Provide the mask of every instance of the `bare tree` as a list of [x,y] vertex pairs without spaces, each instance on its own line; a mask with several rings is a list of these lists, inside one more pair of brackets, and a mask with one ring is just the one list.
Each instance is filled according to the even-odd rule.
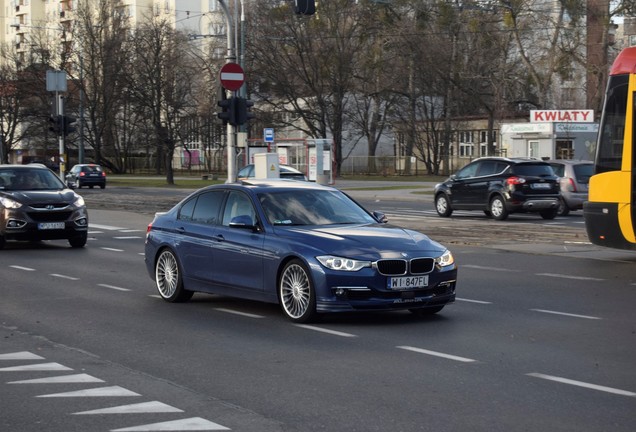
[[173,156],[177,147],[182,144],[177,137],[181,120],[196,110],[193,94],[193,82],[198,75],[198,69],[193,61],[193,57],[188,52],[190,47],[186,35],[175,31],[166,20],[148,19],[136,29],[131,37],[132,61],[130,72],[127,81],[127,88],[135,102],[145,113],[152,127],[156,141],[157,171],[165,173],[167,184],[174,184]]

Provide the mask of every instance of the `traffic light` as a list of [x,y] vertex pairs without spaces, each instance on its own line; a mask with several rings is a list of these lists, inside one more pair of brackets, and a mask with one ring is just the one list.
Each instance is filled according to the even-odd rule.
[[249,110],[254,104],[254,102],[248,99],[242,98],[237,98],[238,100],[237,106],[236,121],[237,125],[242,125],[246,123],[251,119],[254,118],[254,114]]
[[68,116],[63,116],[63,125],[62,129],[64,134],[64,136],[66,136],[76,131],[76,128],[72,125],[78,120],[74,117]]
[[53,132],[58,133],[62,131],[63,125],[62,116],[56,115],[50,115],[49,118],[49,131]]
[[315,4],[315,0],[295,0],[294,13],[302,15],[312,15],[316,12]]
[[230,124],[234,126],[238,125],[237,124],[236,113],[236,99],[238,98],[232,97],[228,99],[223,96],[222,99],[217,102],[218,106],[223,108],[221,111],[217,113],[217,117],[222,120],[224,124]]

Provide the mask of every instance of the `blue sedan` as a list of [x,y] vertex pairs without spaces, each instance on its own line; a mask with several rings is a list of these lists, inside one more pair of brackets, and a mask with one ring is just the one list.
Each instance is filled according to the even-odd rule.
[[196,291],[281,304],[284,315],[295,322],[309,322],[324,313],[371,310],[408,310],[421,316],[439,312],[447,304],[455,300],[457,266],[450,251],[422,233],[389,225],[381,213],[370,213],[341,191],[312,183],[283,180],[252,180],[234,184],[213,185],[196,191],[167,212],[157,214],[148,227],[145,244],[145,261],[148,273],[155,283],[161,297],[168,302],[188,301]]

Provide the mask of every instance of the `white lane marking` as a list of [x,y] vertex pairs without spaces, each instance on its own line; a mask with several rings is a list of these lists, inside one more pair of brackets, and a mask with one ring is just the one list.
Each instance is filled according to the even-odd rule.
[[589,242],[583,241],[564,241],[565,244],[583,245],[592,245],[592,243],[588,241]]
[[476,360],[468,358],[462,357],[457,356],[444,353],[433,351],[423,349],[409,346],[397,346],[396,348],[415,352],[434,356],[448,359],[461,362],[476,362]]
[[121,229],[123,230],[119,230],[123,233],[127,233],[140,232],[144,232],[144,230],[136,229]]
[[148,297],[157,298],[157,299],[161,299],[163,298],[159,295],[155,294],[151,295],[148,295]]
[[519,270],[510,269],[504,268],[499,268],[486,266],[474,265],[465,264],[461,266],[463,267],[461,268],[471,268],[476,269],[493,271],[506,272],[518,272]]
[[101,409],[73,413],[73,415],[94,415],[109,414],[154,413],[168,413],[183,412],[183,410],[176,408],[158,401],[153,401],[151,402],[147,402],[135,404],[124,405]]
[[195,430],[199,431],[204,430],[212,431],[219,430],[231,430],[228,428],[199,417],[193,417],[193,418],[150,424],[143,425],[132,427],[111,430],[111,432],[126,432],[149,431],[184,431]]
[[27,351],[18,352],[1,354],[0,355],[0,360],[42,360],[45,358],[32,353]]
[[105,284],[98,284],[98,286],[115,290],[124,291],[130,291],[130,289],[119,287],[111,285]]
[[101,234],[104,232],[102,231],[94,231],[90,230],[89,229],[88,234]]
[[120,249],[104,247],[101,247],[102,250],[118,252],[122,252],[125,250]]
[[138,239],[144,238],[141,236],[115,236],[114,239],[121,240]]
[[527,376],[529,376],[558,382],[591,389],[602,391],[606,392],[625,396],[636,397],[636,393],[624,390],[603,386],[593,384],[584,382],[555,376],[547,375],[539,373],[528,373]]
[[75,391],[43,395],[35,396],[41,398],[68,397],[119,397],[140,396],[139,394],[131,391],[119,386],[112,386],[108,387],[105,387],[90,389]]
[[105,382],[100,379],[87,374],[75,374],[73,375],[69,375],[53,377],[41,378],[24,380],[8,382],[7,384],[45,384],[68,383],[90,383]]
[[538,312],[552,314],[565,316],[572,317],[588,319],[595,320],[600,320],[603,318],[598,317],[582,315],[569,313],[555,311],[539,309],[530,309],[530,310]]
[[597,278],[591,277],[576,276],[570,275],[561,274],[543,273],[537,273],[534,275],[541,276],[569,279],[578,280],[600,281],[603,281],[604,279]]
[[89,224],[89,228],[94,228],[111,231],[118,231],[125,230],[128,228],[105,225],[90,223]]
[[253,314],[238,311],[230,309],[222,308],[215,308],[215,310],[219,311],[238,315],[253,318],[264,318],[264,316]]
[[79,280],[79,278],[69,276],[60,274],[50,274],[50,276],[51,276],[64,279],[76,281],[77,280]]
[[0,372],[26,371],[67,371],[73,369],[57,363],[51,362],[49,363],[41,363],[37,364],[16,366],[10,367],[0,368]]
[[321,332],[338,336],[347,337],[357,337],[356,335],[348,333],[332,330],[327,329],[319,327],[302,324],[296,324],[297,327],[299,327],[315,331]]
[[463,298],[456,298],[457,301],[470,302],[470,303],[485,304],[492,304],[492,302],[476,300]]
[[35,269],[27,267],[20,266],[16,265],[11,265],[10,267],[15,269],[27,271],[35,271]]

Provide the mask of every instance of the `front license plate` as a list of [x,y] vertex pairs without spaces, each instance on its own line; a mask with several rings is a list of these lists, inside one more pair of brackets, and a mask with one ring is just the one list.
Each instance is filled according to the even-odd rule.
[[65,228],[65,223],[63,222],[49,222],[47,223],[39,223],[38,225],[38,229],[41,230],[63,229]]
[[424,288],[428,286],[428,278],[427,274],[422,276],[395,277],[388,278],[388,288],[394,290],[415,289],[420,288]]

